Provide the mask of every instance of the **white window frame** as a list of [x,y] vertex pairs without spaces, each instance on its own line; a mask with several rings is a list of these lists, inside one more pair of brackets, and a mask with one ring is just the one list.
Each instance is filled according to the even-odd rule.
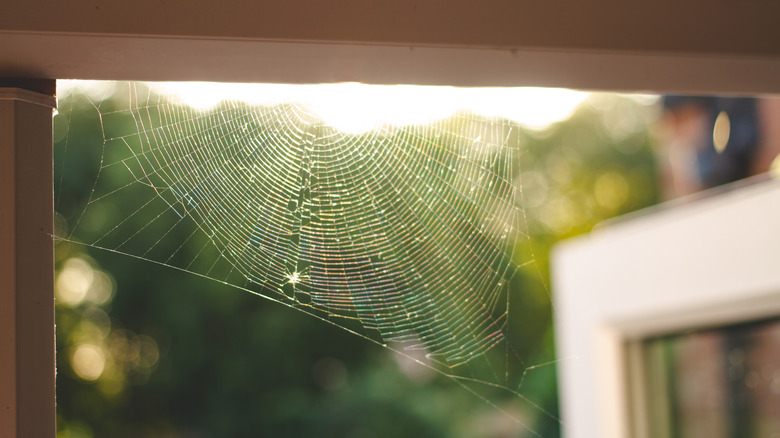
[[[605,1],[598,5],[578,0],[551,2],[428,0],[363,1],[359,0],[234,1],[138,0],[131,2],[11,0],[0,13],[0,78],[211,81],[308,83],[358,81],[372,83],[403,83],[473,86],[543,86],[620,91],[743,93],[780,93],[780,26],[776,25],[780,4],[772,1],[724,2],[661,0],[646,2]],[[0,394],[13,387],[24,388],[19,398],[0,399],[0,436],[29,436],[24,430],[47,431],[33,436],[54,436],[54,363],[10,346],[21,342],[20,325],[8,330],[3,326],[0,370],[19,369],[16,360],[48,363],[38,374],[0,378]],[[45,162],[36,171],[39,188],[19,198],[14,191],[0,191],[0,219],[0,233],[22,243],[50,236],[51,227],[45,214],[29,213],[51,205]],[[5,139],[0,146],[16,157],[20,147],[50,152],[50,117],[13,110],[2,114],[5,123],[14,113],[14,134],[36,132],[45,134],[23,144]],[[53,327],[53,314],[47,310],[21,314],[15,300],[29,292],[7,277],[0,285],[0,314],[44,328]],[[51,271],[52,245],[35,250],[37,264],[23,271],[31,278]],[[18,262],[24,256],[17,246],[3,247],[3,259]],[[32,168],[16,162],[13,178],[28,178]],[[24,418],[17,415],[21,399],[34,401]],[[26,386],[17,379],[53,383]],[[17,225],[42,221],[37,229]],[[563,421],[566,426],[569,414],[564,400]],[[32,103],[13,98],[15,107]],[[52,335],[39,342],[54,344]]]
[[566,437],[650,438],[649,409],[643,382],[643,363],[640,344],[643,339],[700,328],[714,327],[780,316],[780,180],[766,180],[692,202],[641,215],[631,220],[605,227],[585,236],[567,241],[557,247],[553,256],[553,281],[559,382]]

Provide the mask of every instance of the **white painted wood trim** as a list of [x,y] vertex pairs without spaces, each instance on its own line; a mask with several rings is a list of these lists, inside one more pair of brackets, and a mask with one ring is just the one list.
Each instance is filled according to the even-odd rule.
[[562,87],[586,90],[717,93],[780,93],[780,57],[703,55],[524,49],[499,49],[472,47],[440,47],[339,43],[291,42],[206,38],[14,32],[0,30],[0,77],[169,81],[199,81],[297,83],[361,82],[383,84],[397,83],[462,86],[533,86]]
[[561,359],[558,370],[564,433],[567,438],[603,437],[622,438],[637,436],[631,414],[633,394],[627,392],[630,377],[628,343],[632,340],[699,327],[717,326],[780,315],[780,182],[770,180],[726,192],[685,205],[680,205],[598,230],[589,235],[564,242],[557,247],[553,256],[553,284],[558,355]]
[[13,89],[0,89],[0,436],[5,438],[38,437],[55,437],[55,366],[53,272],[53,202],[51,145],[53,98],[22,90]]

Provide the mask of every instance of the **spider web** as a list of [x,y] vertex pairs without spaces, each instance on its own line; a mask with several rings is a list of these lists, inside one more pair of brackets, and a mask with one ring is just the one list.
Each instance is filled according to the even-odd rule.
[[[350,134],[329,123],[309,105],[299,102],[256,104],[227,99],[208,109],[193,108],[172,97],[152,92],[147,85],[132,83],[122,86],[121,100],[106,101],[94,94],[87,99],[100,116],[102,151],[92,190],[65,239],[163,264],[239,287],[316,316],[399,352],[422,352],[422,363],[442,366],[448,376],[456,368],[483,356],[503,340],[509,315],[508,284],[522,262],[512,260],[517,244],[528,239],[516,182],[519,156],[518,123],[501,118],[486,117],[463,111],[425,124],[378,124],[368,131]],[[495,378],[478,383],[504,388],[520,396],[508,381],[510,353],[506,352],[506,369],[490,371]],[[111,219],[110,202],[117,197],[133,204],[131,216]]]

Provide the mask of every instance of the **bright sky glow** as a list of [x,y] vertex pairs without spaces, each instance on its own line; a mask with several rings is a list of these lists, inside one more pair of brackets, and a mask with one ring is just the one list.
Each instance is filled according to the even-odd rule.
[[[189,82],[172,83],[151,83],[152,88],[181,102],[201,110],[207,110],[225,100],[237,100],[255,104],[269,105],[294,102],[306,104],[321,116],[325,122],[345,132],[358,133],[367,131],[383,123],[387,123],[399,126],[426,123],[444,118],[458,111],[467,110],[487,117],[505,117],[533,129],[543,129],[552,123],[568,118],[582,101],[588,97],[588,93],[564,89],[520,87],[510,88],[460,88],[437,86],[385,85],[369,85],[353,83],[306,85],[250,84]],[[75,83],[81,89],[89,89],[90,97],[96,97],[105,92],[105,86],[80,81]],[[67,88],[70,83],[62,83],[61,88]]]

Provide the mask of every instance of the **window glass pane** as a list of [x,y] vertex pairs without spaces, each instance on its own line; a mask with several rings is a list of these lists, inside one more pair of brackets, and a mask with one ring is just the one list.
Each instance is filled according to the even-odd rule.
[[735,437],[773,437],[780,433],[780,318],[745,324],[678,334],[645,341],[643,346],[645,353],[650,405],[652,406],[651,424],[667,430],[656,430],[653,436],[730,438]]

